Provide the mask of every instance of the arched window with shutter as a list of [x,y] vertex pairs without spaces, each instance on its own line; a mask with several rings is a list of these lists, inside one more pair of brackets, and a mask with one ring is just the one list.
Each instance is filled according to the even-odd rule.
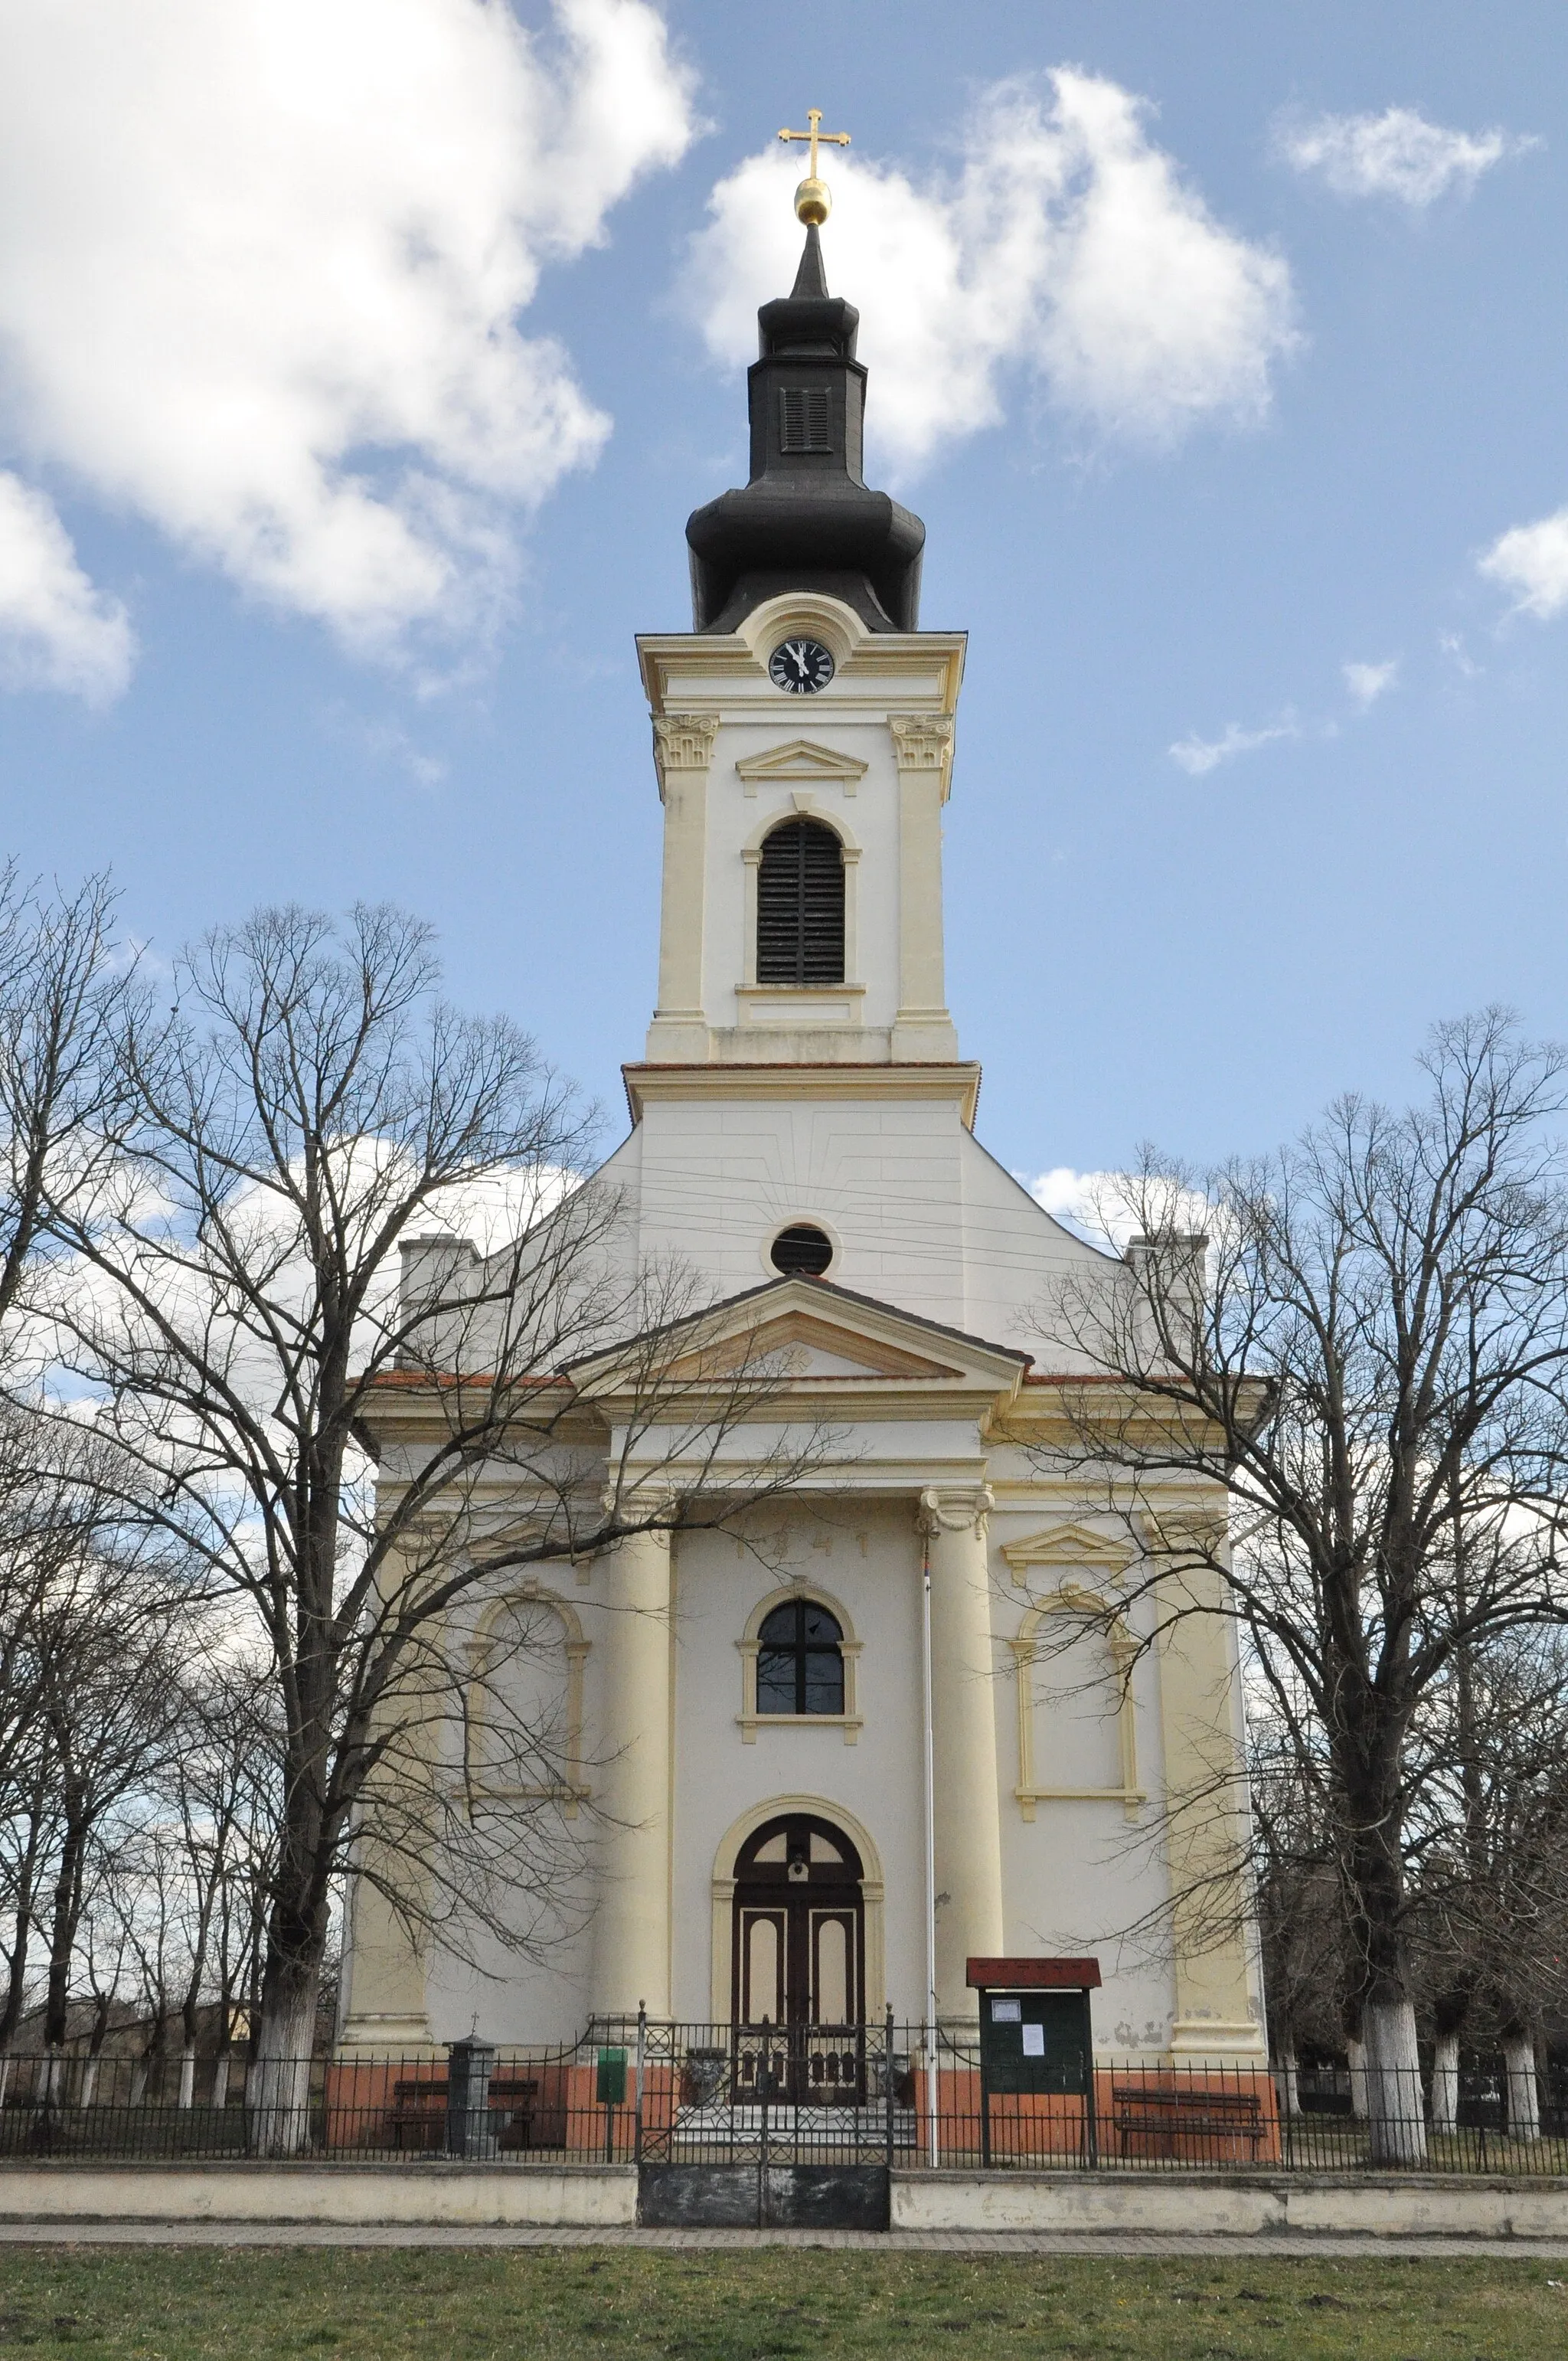
[[799,818],[783,823],[764,840],[758,875],[757,906],[757,982],[797,985],[842,983],[845,980],[845,886],[842,848],[833,830],[817,819]]

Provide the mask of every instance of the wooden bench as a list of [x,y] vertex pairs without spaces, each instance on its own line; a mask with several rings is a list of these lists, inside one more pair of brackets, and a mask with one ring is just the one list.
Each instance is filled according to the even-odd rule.
[[[445,2078],[410,2077],[394,2082],[392,2108],[385,2121],[392,2147],[427,2153],[442,2151],[445,2147],[448,2085]],[[488,2096],[491,2112],[505,2118],[497,2127],[499,2146],[512,2148],[530,2147],[539,2088],[538,2080],[498,2073],[490,2081]]]
[[1266,2130],[1261,2099],[1257,2092],[1234,2090],[1172,2090],[1113,2084],[1113,2118],[1124,2158],[1128,2158],[1133,2136],[1155,2136],[1167,2144],[1166,2153],[1176,2153],[1176,2142],[1205,2140],[1247,2141],[1255,2161]]

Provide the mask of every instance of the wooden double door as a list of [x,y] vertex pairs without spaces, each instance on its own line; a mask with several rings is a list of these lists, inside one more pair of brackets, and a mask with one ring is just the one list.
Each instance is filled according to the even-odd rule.
[[860,2030],[864,2021],[864,1922],[861,1857],[842,1831],[827,1820],[794,1813],[768,1822],[750,1838],[737,1862],[732,1948],[732,2015],[737,2032],[737,2096],[758,2095],[758,2076],[768,2076],[770,2095],[797,2103],[856,2103],[865,2079]]

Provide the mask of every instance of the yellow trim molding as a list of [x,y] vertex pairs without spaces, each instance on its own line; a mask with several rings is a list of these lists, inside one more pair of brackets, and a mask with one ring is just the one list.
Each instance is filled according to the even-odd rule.
[[1094,1570],[1102,1580],[1117,1580],[1123,1576],[1136,1553],[1126,1542],[1078,1523],[1065,1522],[1046,1529],[1025,1539],[1003,1544],[1002,1553],[1015,1585],[1026,1587],[1032,1568],[1081,1567]]
[[[1014,1792],[1024,1820],[1033,1821],[1037,1802],[1062,1800],[1118,1802],[1130,1820],[1147,1795],[1138,1784],[1135,1715],[1129,1674],[1138,1648],[1119,1612],[1102,1595],[1066,1583],[1057,1592],[1035,1604],[1023,1617],[1018,1634],[1009,1642],[1015,1661],[1018,1722],[1018,1778]],[[1036,1708],[1033,1667],[1042,1649],[1041,1630],[1047,1618],[1059,1614],[1073,1615],[1103,1632],[1118,1692],[1117,1726],[1122,1775],[1120,1784],[1110,1787],[1041,1786],[1035,1782],[1034,1725]]]
[[885,1884],[880,1853],[868,1829],[852,1812],[833,1799],[812,1795],[790,1794],[769,1798],[750,1807],[732,1823],[717,1848],[711,1890],[711,1954],[710,2016],[714,2026],[729,2024],[731,1995],[731,1946],[736,1861],[743,1845],[755,1830],[773,1818],[798,1813],[818,1817],[841,1828],[861,1856],[865,1951],[865,2004],[868,2023],[880,2019],[885,2005]]
[[477,1622],[469,1647],[470,1726],[477,1740],[485,1728],[485,1662],[496,1624],[507,1609],[524,1603],[543,1605],[556,1617],[565,1634],[566,1681],[564,1741],[564,1779],[541,1785],[490,1784],[476,1777],[474,1791],[496,1799],[558,1799],[566,1817],[576,1817],[579,1802],[590,1799],[592,1790],[583,1777],[584,1667],[592,1644],[585,1636],[580,1620],[571,1603],[535,1583],[523,1583],[491,1600]]
[[[773,1728],[812,1730],[839,1728],[846,1745],[854,1745],[864,1722],[857,1708],[856,1666],[863,1644],[855,1638],[848,1611],[835,1597],[813,1584],[799,1582],[779,1587],[757,1605],[736,1645],[741,1656],[742,1687],[741,1711],[737,1719],[744,1744],[755,1744],[757,1730]],[[757,1708],[757,1668],[762,1624],[775,1608],[797,1599],[807,1599],[825,1608],[839,1624],[844,1668],[844,1711],[837,1715],[762,1714]]]

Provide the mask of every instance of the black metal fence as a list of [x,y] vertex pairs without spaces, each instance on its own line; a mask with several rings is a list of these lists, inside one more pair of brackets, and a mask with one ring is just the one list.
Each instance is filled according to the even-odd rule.
[[1535,2177],[1568,2174],[1568,2108],[1547,2079],[1489,2070],[1443,2085],[1435,2121],[1431,2090],[1412,2074],[1407,2089],[1327,2091],[1253,2065],[1171,2066],[1103,2060],[1034,2092],[989,2088],[976,2028],[900,2026],[889,2019],[842,2027],[675,2024],[628,2018],[598,2020],[573,2044],[499,2048],[477,2039],[400,2058],[345,2052],[264,2071],[239,2059],[140,2060],[67,2051],[0,2059],[0,2158],[200,2161],[286,2155],[349,2161],[888,2166],[905,2169],[1336,2172],[1382,2167]]

